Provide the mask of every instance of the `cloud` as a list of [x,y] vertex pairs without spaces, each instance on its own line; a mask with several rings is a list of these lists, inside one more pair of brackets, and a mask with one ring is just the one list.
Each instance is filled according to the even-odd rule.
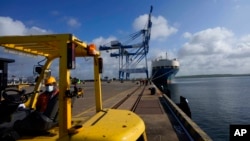
[[239,39],[236,38],[233,32],[225,28],[221,27],[214,27],[216,28],[211,28],[203,30],[193,34],[189,33],[184,33],[184,37],[187,37],[188,42],[184,43],[182,47],[178,52],[178,57],[180,60],[181,67],[179,75],[183,75],[206,74],[213,74],[234,73],[232,74],[249,73],[250,71],[250,63],[245,63],[250,61],[250,56],[249,58],[250,50],[250,35],[245,36]]
[[[151,19],[152,22],[151,37],[152,40],[164,40],[171,35],[176,33],[179,30],[169,25],[167,20],[163,17],[161,16],[157,16],[159,17],[152,16]],[[140,30],[145,28],[148,20],[148,15],[146,14],[144,14],[135,19],[133,23],[133,26],[135,30]]]
[[12,18],[8,17],[0,17],[0,34],[1,36],[6,35],[22,35],[39,34],[46,34],[52,32],[44,29],[42,29],[41,28],[34,26],[30,27],[30,28],[25,26],[21,21],[17,20],[13,20]]
[[82,25],[80,21],[76,18],[75,17],[65,16],[61,14],[63,13],[58,12],[60,11],[54,10],[50,12],[51,15],[56,18],[60,18],[60,21],[61,19],[63,23],[64,21],[64,25],[65,24],[71,28],[78,28]]
[[[92,69],[93,71],[93,59],[89,57],[83,59],[81,58],[77,58],[76,63],[76,70],[72,70],[72,77],[77,77],[81,79],[93,79],[94,75]],[[103,59],[104,67],[102,75],[102,77],[108,76],[109,78],[118,77],[118,59],[110,57],[110,52],[113,52],[111,51],[107,52],[105,51],[101,51],[101,56]],[[115,37],[111,36],[107,38],[101,37],[96,38],[91,41],[91,43],[93,43],[96,45],[97,49],[98,51],[101,44],[103,47],[104,45],[109,46],[111,41],[117,40]],[[84,66],[82,65],[83,63],[84,65]]]
[[[42,60],[43,58],[41,57],[31,58],[24,55],[20,56],[15,54],[4,51],[4,49],[0,48],[0,56],[3,58],[10,58],[15,60],[15,63],[13,63],[9,64],[9,76],[13,75],[18,76],[32,76],[33,70],[33,65],[36,65],[38,61]],[[47,34],[52,33],[51,31],[40,28],[35,26],[29,27],[25,26],[25,24],[19,20],[15,20],[9,17],[0,17],[0,34],[1,36],[12,35],[24,35]],[[72,76],[74,77],[78,77],[84,79],[92,79],[93,77],[93,69],[92,65],[93,63],[92,59],[88,58],[84,58],[86,59],[77,59],[76,63],[77,67],[76,70],[72,70]],[[104,53],[103,57],[105,61],[103,62],[108,65],[103,67],[105,68],[104,75],[113,76],[114,73],[118,68],[116,63],[113,63],[114,58],[109,57],[108,53]],[[97,46],[105,44],[110,43],[110,41],[116,40],[116,38],[112,36],[107,38],[100,37],[93,40],[92,42],[97,44]],[[51,66],[52,74],[54,75],[58,75],[58,66],[58,60],[55,60]],[[76,26],[79,24],[76,20],[72,19],[67,20],[71,26]],[[85,67],[81,64],[87,64],[85,65],[89,67]],[[25,68],[21,70],[16,68]]]
[[[151,20],[152,20],[151,39],[152,40],[156,40],[156,41],[168,39],[167,38],[178,31],[175,27],[169,26],[167,21],[164,17],[160,16],[156,17],[152,16]],[[113,57],[110,57],[110,53],[115,53],[119,51],[117,50],[111,50],[107,51],[102,51],[101,53],[104,61],[105,67],[103,75],[111,77],[111,76],[118,77],[118,73],[119,67],[118,69],[119,60],[117,56],[117,58]],[[161,48],[156,48],[153,50],[150,49],[148,61],[148,65],[149,73],[151,72],[151,60],[156,58],[157,57],[161,56],[165,57],[166,56],[166,52],[162,52]],[[148,15],[144,15],[140,16],[134,20],[133,25],[134,29],[138,31],[144,28],[145,28],[148,19]],[[111,37],[104,39],[106,38],[100,37],[95,39],[92,41],[98,45],[103,45],[110,46],[110,42],[116,40],[117,40],[116,37],[111,36]],[[147,75],[143,74],[137,74],[131,74],[131,78],[134,77],[144,77]],[[145,67],[145,61],[143,60],[138,64],[137,63],[136,67]],[[171,51],[167,53],[170,57],[174,56],[172,52]],[[157,54],[156,56],[154,55]]]
[[24,24],[20,21],[16,20],[11,19],[13,18],[7,17],[0,17],[0,35],[24,35],[26,28]]
[[[15,59],[15,63],[10,63],[9,66],[9,77],[10,75],[23,76],[32,76],[33,69],[33,65],[38,64],[36,63],[42,59],[41,57],[31,58],[30,56],[28,57],[24,55],[20,56],[21,55],[16,55],[12,53],[9,53],[5,51],[1,47],[0,52],[0,56],[3,58]],[[35,26],[29,27],[25,26],[24,23],[18,20],[15,20],[9,17],[0,17],[0,36],[13,35],[28,35],[47,34],[52,32]],[[17,68],[22,68],[22,70],[21,70]]]
[[[183,33],[182,37],[186,39],[186,42],[182,44],[180,50],[168,50],[168,54],[169,58],[175,58],[179,59],[181,67],[177,75],[213,74],[224,73],[250,73],[250,34],[238,38],[231,30],[223,27],[215,27],[202,30],[195,33],[187,32]],[[28,27],[23,22],[7,17],[0,17],[0,35],[19,35],[42,34],[46,34],[51,33],[51,31],[34,26]],[[17,62],[10,64],[9,71],[11,75],[21,75],[28,76],[32,75],[33,67],[42,58],[32,58],[24,56],[18,56],[4,52],[3,50],[0,50],[1,57],[6,58],[13,58]],[[152,17],[153,26],[151,39],[165,39],[178,31],[177,29],[168,25],[167,20],[160,16],[156,17]],[[109,52],[103,51],[101,52],[104,62],[104,70],[102,77],[108,76],[109,77],[118,77],[118,66],[119,62],[118,58],[110,57],[110,53],[114,53],[118,50],[110,50]],[[74,71],[73,76],[80,76],[81,79],[89,79],[93,77],[93,72],[91,67],[93,63],[92,59],[79,59],[77,62],[77,69]],[[151,60],[160,56],[165,56],[165,52],[162,51],[163,48],[159,40],[150,41],[151,46],[157,46],[157,48],[150,48],[148,56],[148,67],[150,72]],[[108,37],[99,37],[91,41],[99,47],[101,45],[105,45],[109,46],[111,41],[118,40],[115,36]],[[137,18],[134,23],[134,28],[140,31],[147,20],[147,15],[144,15]],[[72,20],[71,26],[77,25],[77,20]],[[51,70],[56,71],[58,68],[53,65]],[[25,68],[21,72],[17,67]],[[138,76],[146,77],[144,73]],[[156,26],[160,28],[153,28]],[[153,55],[157,54],[157,56]]]
[[110,42],[113,41],[117,40],[117,38],[113,36],[111,36],[105,39],[104,37],[99,37],[93,40],[92,42],[96,44],[98,46],[110,46]]
[[246,35],[244,36],[238,40],[232,53],[230,54],[229,55],[230,58],[239,58],[237,59],[241,58],[244,59],[242,58],[246,58],[250,56],[250,35]]
[[182,57],[186,55],[200,54],[207,55],[205,54],[218,53],[223,53],[229,51],[231,51],[231,43],[233,35],[233,33],[224,28],[219,27],[212,29],[207,29],[196,33],[192,35],[191,33],[185,33],[185,35],[183,35],[189,39],[189,42],[185,43],[183,48],[180,51],[180,57]]
[[76,28],[81,26],[81,23],[75,18],[66,18],[67,24],[67,25],[71,27]]
[[[102,76],[104,77],[107,76],[110,78],[118,78],[119,63],[119,59],[114,57],[110,57],[110,53],[115,53],[119,50],[110,50],[108,51],[101,51],[101,57],[103,58],[104,68]],[[101,46],[110,46],[110,42],[113,41],[117,40],[117,38],[113,36],[111,36],[107,38],[101,37],[99,37],[93,40],[92,42],[96,44],[98,47]]]

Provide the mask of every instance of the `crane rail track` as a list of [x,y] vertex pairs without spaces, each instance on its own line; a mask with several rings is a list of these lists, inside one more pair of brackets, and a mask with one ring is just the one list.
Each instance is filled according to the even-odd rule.
[[[113,106],[110,108],[114,109],[117,109],[125,102],[133,95],[137,93],[136,92],[140,89],[141,86],[138,87],[133,91],[128,94],[127,95],[127,96],[122,99]],[[135,111],[136,107],[140,101],[141,97],[142,96],[145,89],[145,86],[143,86],[143,89],[138,96],[135,103],[133,105],[131,109],[129,110],[134,111]]]
[[[189,132],[185,128],[183,124],[175,114],[171,108],[168,104],[167,100],[166,95],[163,95],[163,96],[159,98],[159,100],[164,110],[169,112],[164,113],[167,114],[165,115],[171,114],[172,119],[171,120],[172,124],[173,122],[173,127],[176,133],[176,135],[177,133],[180,139],[181,137],[181,140],[188,141],[193,141],[193,139]],[[145,90],[146,86],[140,86],[128,94],[114,105],[114,106],[111,107],[114,109],[119,109],[120,106],[131,98],[131,96],[136,96],[136,99],[134,103],[130,103],[132,106],[133,107],[127,110],[129,110],[135,112],[138,105],[140,103]],[[143,87],[141,91],[139,92],[137,91],[139,91],[141,87]],[[135,95],[138,94],[137,96]]]
[[135,90],[128,94],[127,95],[127,96],[122,99],[113,106],[110,108],[115,109],[116,109],[125,102],[128,98],[134,94],[135,94],[135,92],[141,87],[137,87]]
[[[109,93],[114,93],[114,95],[108,95],[111,97],[107,97],[104,101],[104,110],[111,108],[114,109],[121,109],[128,110],[134,112],[140,116],[144,121],[147,128],[146,132],[149,138],[153,140],[156,138],[166,139],[169,137],[168,134],[177,134],[177,139],[185,141],[195,140],[194,135],[190,133],[190,129],[185,127],[186,123],[182,123],[183,120],[179,119],[180,117],[175,113],[176,109],[172,109],[173,107],[169,102],[167,96],[158,91],[156,94],[153,94],[148,91],[148,87],[150,90],[150,86],[138,85],[137,86],[133,85],[130,89],[126,89],[120,88],[115,86],[117,90],[122,89],[120,92],[110,92],[109,85],[105,85],[104,88],[106,95],[111,94]],[[90,116],[95,114],[95,107],[90,107],[92,108],[87,108],[82,112],[74,116],[75,123],[82,123],[87,120]],[[87,100],[89,102],[92,100],[88,99],[80,99],[78,100],[83,101]],[[164,127],[171,123],[171,127]],[[157,102],[160,106],[156,107]],[[162,111],[160,113],[156,111]],[[85,104],[87,103],[82,103]]]
[[140,94],[139,94],[137,99],[130,110],[134,112],[136,109],[140,101],[142,96],[145,89],[145,85],[144,87]]
[[[137,85],[132,85],[128,83],[124,83],[122,87],[119,87],[118,83],[112,83],[112,86],[110,87],[110,84],[105,84],[103,87],[104,92],[106,97],[104,97],[104,110],[109,108],[118,109],[124,109],[129,110],[136,113],[141,117],[142,117],[145,122],[147,129],[149,139],[155,140],[157,138],[165,139],[163,132],[167,132],[169,135],[169,131],[162,131],[167,129],[165,127],[161,128],[161,125],[157,125],[157,122],[164,121],[159,119],[154,126],[154,119],[163,118],[168,118],[170,121],[173,129],[176,133],[179,139],[186,141],[187,140],[195,140],[193,135],[192,136],[188,133],[190,129],[185,128],[183,125],[186,125],[186,123],[179,123],[184,120],[177,119],[180,117],[174,113],[175,109],[171,109],[173,108],[167,99],[167,95],[161,95],[160,91],[153,95],[147,90],[151,86]],[[75,110],[80,110],[75,114],[71,116],[74,120],[74,125],[82,124],[83,123],[96,113],[95,106],[91,106],[93,105],[93,95],[88,94],[93,91],[92,84],[85,85],[85,90],[86,94],[84,98],[80,98],[75,101],[80,103],[81,107],[75,107],[74,106]],[[155,108],[153,103],[149,105],[145,105],[148,101],[152,101],[154,99],[161,105],[162,115],[159,116],[155,114],[151,114],[147,112],[147,110],[149,111],[151,107]],[[144,117],[153,117],[149,120],[144,118]],[[184,139],[178,136],[185,136]],[[112,91],[109,89],[113,87]],[[159,111],[156,108],[155,111]],[[161,116],[165,114],[167,116]],[[153,135],[152,133],[157,133]],[[143,110],[146,110],[144,113]],[[150,106],[148,110],[148,106]]]

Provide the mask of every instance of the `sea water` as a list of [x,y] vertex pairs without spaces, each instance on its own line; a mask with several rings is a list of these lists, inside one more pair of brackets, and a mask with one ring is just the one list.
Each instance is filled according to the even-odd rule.
[[220,77],[198,78],[178,78],[174,79],[173,83],[169,86],[171,93],[171,98],[174,102],[179,103],[179,97],[182,96],[186,97],[188,99],[190,108],[192,113],[192,118],[194,122],[210,136],[213,140],[218,141],[229,141],[229,130],[230,124],[237,124],[250,125],[250,76],[238,76],[236,77]]

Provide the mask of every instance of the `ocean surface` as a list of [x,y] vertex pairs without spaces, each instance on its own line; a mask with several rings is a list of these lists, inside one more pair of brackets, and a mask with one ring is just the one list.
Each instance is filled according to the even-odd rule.
[[174,102],[179,103],[179,97],[182,96],[186,97],[188,99],[190,108],[192,113],[192,118],[199,126],[202,129],[215,141],[229,141],[229,130],[230,124],[239,124],[250,125],[250,76],[238,76],[236,77],[221,77],[199,78],[175,78],[173,82],[169,87],[171,92],[171,98]]

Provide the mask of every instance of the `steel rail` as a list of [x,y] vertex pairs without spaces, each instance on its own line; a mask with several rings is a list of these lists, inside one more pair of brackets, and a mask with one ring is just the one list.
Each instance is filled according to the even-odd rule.
[[137,100],[136,101],[130,110],[134,112],[136,109],[140,101],[142,96],[145,89],[145,85],[143,89],[141,92],[138,96]]
[[113,106],[112,105],[111,109],[118,109],[119,107],[120,106],[131,96],[134,94],[135,94],[135,92],[142,86],[139,86],[139,87],[130,93],[125,97],[118,102]]

